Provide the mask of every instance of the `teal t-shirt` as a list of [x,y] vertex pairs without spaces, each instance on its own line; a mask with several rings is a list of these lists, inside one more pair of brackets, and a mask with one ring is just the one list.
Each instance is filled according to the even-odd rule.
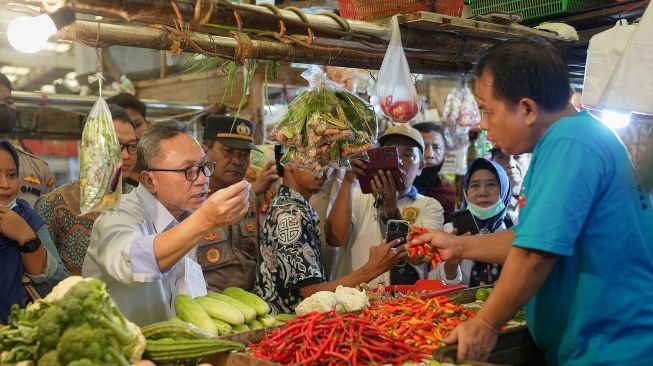
[[614,132],[584,111],[555,122],[536,145],[520,196],[520,222],[515,228],[514,246],[557,254],[559,259],[541,288],[525,307],[529,329],[536,342],[546,352],[548,365],[650,365],[653,358],[653,211],[649,197],[641,189],[625,147]]

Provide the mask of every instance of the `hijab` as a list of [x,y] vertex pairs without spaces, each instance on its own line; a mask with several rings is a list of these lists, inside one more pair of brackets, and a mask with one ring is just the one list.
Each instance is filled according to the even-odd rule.
[[[11,305],[16,304],[21,304],[23,300],[23,291],[22,278],[25,272],[21,257],[17,247],[17,242],[0,234],[0,275],[2,279],[0,282],[0,323],[6,323],[7,318]],[[21,199],[16,199],[16,206],[11,209],[25,220],[35,233],[43,226],[44,222],[29,206],[27,202]],[[17,151],[12,144],[5,140],[0,139],[0,149],[4,150],[10,153],[16,165],[17,175],[19,168],[19,160]]]
[[460,209],[466,209],[468,204],[466,194],[473,173],[479,170],[488,170],[496,177],[500,187],[499,199],[504,202],[504,209],[497,214],[487,219],[483,220],[476,218],[476,222],[479,229],[486,228],[489,232],[493,232],[501,227],[508,211],[511,201],[511,188],[508,176],[503,168],[493,161],[483,158],[477,158],[471,164],[465,176],[463,186],[464,198]]

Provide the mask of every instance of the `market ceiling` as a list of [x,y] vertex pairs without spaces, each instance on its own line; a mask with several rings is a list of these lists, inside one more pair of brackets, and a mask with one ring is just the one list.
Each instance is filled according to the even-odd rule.
[[[99,22],[79,20],[60,31],[59,37],[92,46],[120,45],[183,52],[193,52],[242,61],[247,58],[373,69],[378,69],[383,59],[391,28],[386,24],[346,20],[333,15],[317,15],[305,14],[300,10],[284,10],[271,6],[238,5],[216,0],[69,0],[49,0],[48,3],[70,4],[78,14],[87,14],[105,17]],[[623,1],[587,19],[576,14],[575,23],[596,20],[591,26],[602,26],[579,32],[582,40],[575,42],[567,42],[550,33],[516,24],[504,25],[482,21],[448,17],[438,14],[422,12],[400,16],[403,44],[413,72],[436,75],[449,75],[467,72],[482,53],[497,42],[516,37],[545,37],[556,43],[567,54],[572,77],[582,78],[588,39],[615,17],[637,17],[648,1]],[[25,0],[21,3],[40,5],[42,0]]]

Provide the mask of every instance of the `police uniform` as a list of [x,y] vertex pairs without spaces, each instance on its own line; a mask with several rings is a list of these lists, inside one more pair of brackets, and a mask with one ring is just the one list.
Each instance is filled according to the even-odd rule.
[[[197,261],[202,267],[205,279],[210,290],[215,291],[221,291],[228,287],[238,287],[249,291],[253,289],[256,272],[256,262],[259,231],[258,204],[255,195],[250,194],[249,207],[246,215],[240,220],[234,224],[215,228],[204,237],[197,247]],[[253,142],[252,134],[253,128],[252,122],[231,116],[210,115],[205,121],[204,140],[216,140],[229,147],[240,149],[257,149]]]
[[54,178],[47,163],[40,158],[24,150],[18,146],[15,147],[18,153],[20,167],[19,176],[19,187],[18,198],[22,199],[28,202],[30,207],[34,207],[36,202],[42,195],[51,191],[54,185]]

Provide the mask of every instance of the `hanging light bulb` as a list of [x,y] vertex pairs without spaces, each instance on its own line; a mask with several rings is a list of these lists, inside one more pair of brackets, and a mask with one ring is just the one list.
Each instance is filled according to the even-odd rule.
[[7,38],[12,47],[17,50],[24,53],[34,53],[44,48],[49,38],[57,32],[57,30],[73,22],[75,18],[74,11],[67,6],[49,14],[42,14],[36,17],[20,16],[11,21],[7,28]]

